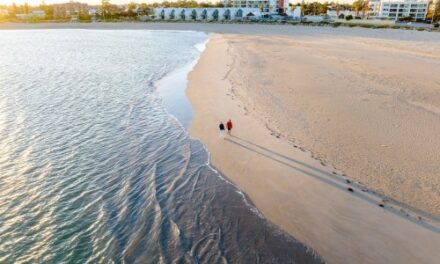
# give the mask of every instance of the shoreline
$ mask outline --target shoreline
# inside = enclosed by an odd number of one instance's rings
[[[294,148],[283,140],[283,135],[269,129],[241,100],[231,89],[228,80],[232,65],[229,52],[231,35],[213,34],[212,39],[193,70],[190,74],[187,94],[193,106],[194,117],[189,130],[192,137],[199,139],[209,149],[213,166],[244,192],[263,215],[271,222],[314,250],[330,263],[351,263],[355,262],[376,263],[382,261],[393,263],[409,262],[432,263],[434,259],[440,257],[435,245],[440,245],[438,234],[438,219],[427,219],[420,222],[415,215],[405,216],[411,210],[403,204],[392,201],[379,206],[386,197],[381,197],[355,181],[343,176],[343,172],[323,165],[302,147]],[[231,117],[235,122],[234,135],[223,140],[219,139],[216,130],[218,121]],[[420,244],[425,241],[431,241],[433,246],[420,248]],[[244,132],[240,126],[245,126]],[[347,191],[350,187],[353,191]]]
[[[192,111],[191,104],[186,95],[186,89],[188,82],[188,74],[193,70],[210,39],[210,35],[206,33],[206,40],[195,45],[194,48],[198,50],[199,54],[195,59],[175,69],[158,80],[154,85],[162,100],[164,106],[167,110],[168,114],[170,115],[178,121],[185,131],[187,131],[188,126],[192,118]]]
[[[200,52],[197,58],[175,69],[158,80],[155,84],[158,93],[169,116],[179,125],[183,132],[187,134],[191,141],[195,141],[202,146],[208,157],[206,165],[209,169],[213,171],[218,179],[222,181],[236,192],[241,197],[245,210],[249,210],[251,214],[260,219],[274,235],[280,235],[289,243],[293,242],[294,248],[289,248],[299,253],[298,259],[304,258],[313,263],[324,263],[321,256],[312,248],[306,245],[273,223],[262,214],[253,202],[251,198],[244,192],[216,167],[211,163],[211,153],[207,147],[199,140],[191,135],[189,129],[189,125],[193,117],[192,109],[186,109],[191,107],[191,103],[186,95],[189,74],[193,71],[210,41],[211,41],[211,34],[208,34],[206,40],[195,45],[195,48]]]

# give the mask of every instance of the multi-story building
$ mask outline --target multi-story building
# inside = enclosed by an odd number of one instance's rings
[[[230,5],[235,8],[259,8],[263,15],[264,14],[275,14],[284,13],[288,10],[289,6],[289,1],[287,0],[224,0],[224,2],[225,6]]]
[[[411,17],[415,20],[425,20],[428,10],[429,0],[370,0],[368,4],[370,9],[369,14],[370,17],[386,18],[397,21],[401,18],[406,17]]]

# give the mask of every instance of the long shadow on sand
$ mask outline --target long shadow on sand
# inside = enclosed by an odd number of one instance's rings
[[[364,201],[374,205],[382,207],[385,210],[425,228],[440,234],[440,221],[439,217],[434,216],[417,208],[415,208],[369,189],[362,185],[349,179],[339,175],[331,173],[306,163],[302,162],[259,145],[247,140],[234,136],[229,136],[224,139],[226,141],[263,156],[286,166],[299,172],[312,177],[317,180],[349,193],[354,196]],[[424,221],[423,217],[428,221]]]

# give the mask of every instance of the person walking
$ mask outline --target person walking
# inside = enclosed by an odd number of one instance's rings
[[[224,122],[220,122],[219,127],[220,133],[220,137],[223,138],[224,136],[225,127],[223,123]]]
[[[231,131],[233,127],[233,125],[231,119],[229,119],[226,125],[227,126],[228,134],[231,135]]]

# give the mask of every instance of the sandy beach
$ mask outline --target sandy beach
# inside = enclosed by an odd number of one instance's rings
[[[210,152],[212,165],[241,189],[268,220],[313,249],[329,263],[435,263],[440,257],[440,106],[440,33],[409,30],[345,28],[270,25],[233,25],[190,23],[101,23],[79,24],[10,24],[0,24],[0,29],[110,29],[182,30],[212,32],[211,39],[197,64],[188,77],[187,95],[193,107],[194,116],[189,129],[192,136],[202,142]],[[234,122],[233,134],[223,139],[218,136],[218,123],[229,118]]]
[[[321,36],[306,35],[295,38],[214,34],[194,71],[190,74],[188,93],[196,114],[189,132],[200,140],[210,149],[212,163],[230,179],[246,192],[262,214],[301,241],[312,247],[330,263],[434,263],[440,256],[438,250],[440,243],[438,215],[439,205],[439,146],[440,118],[439,77],[436,73],[440,62],[438,42],[398,42],[394,40],[363,37],[331,37],[324,30]],[[233,135],[222,139],[218,136],[216,124],[229,118],[235,122]]]

